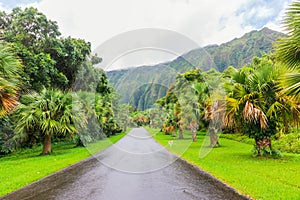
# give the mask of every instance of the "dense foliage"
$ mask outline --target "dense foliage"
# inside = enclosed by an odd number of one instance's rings
[[[179,137],[182,138],[182,130],[189,129],[192,131],[193,141],[196,141],[196,130],[207,130],[210,137],[210,144],[212,147],[218,144],[218,134],[222,131],[227,132],[242,133],[255,140],[255,150],[258,155],[271,154],[277,153],[272,149],[271,138],[278,138],[278,134],[287,134],[298,125],[300,112],[299,99],[285,94],[280,86],[280,81],[282,77],[288,69],[275,62],[272,56],[266,55],[261,58],[255,57],[251,64],[245,66],[239,69],[230,67],[222,73],[211,70],[204,73],[199,70],[192,70],[177,76],[175,85],[169,89],[166,96],[158,100],[156,104],[160,105],[167,114],[164,118],[164,124],[162,130],[167,134],[170,130],[170,126],[175,132],[178,130]],[[175,136],[174,131],[171,135]]]
[[[90,43],[80,39],[62,37],[56,22],[47,19],[44,14],[33,8],[14,8],[11,13],[0,12],[1,43],[0,48],[0,90],[1,94],[0,111],[1,122],[0,131],[0,153],[8,153],[18,146],[31,147],[37,144],[44,144],[43,154],[51,153],[51,139],[56,141],[68,138],[72,140],[79,146],[84,146],[88,143],[126,130],[128,126],[149,126],[159,128],[167,134],[183,138],[183,130],[188,129],[192,132],[193,142],[197,140],[196,134],[197,130],[208,130],[211,148],[218,145],[218,133],[222,131],[227,132],[239,132],[254,138],[258,155],[265,151],[272,152],[271,138],[279,139],[294,130],[299,120],[299,105],[298,28],[298,13],[300,4],[296,2],[291,5],[286,15],[284,24],[288,32],[287,36],[265,28],[260,31],[253,31],[244,35],[243,37],[221,45],[215,45],[193,50],[170,62],[150,67],[146,66],[132,69],[109,72],[108,76],[112,85],[120,92],[121,96],[116,94],[113,88],[108,85],[108,79],[104,71],[92,66],[102,61],[97,55],[91,55]],[[271,45],[278,37],[282,37],[276,45],[276,51],[273,57]],[[121,104],[125,102],[132,105]]]
[[[45,15],[34,8],[15,8],[9,13],[0,11],[0,28],[2,41],[0,45],[0,85],[1,97],[0,114],[1,119],[0,138],[0,153],[8,153],[18,147],[29,147],[44,143],[43,155],[51,152],[51,139],[56,141],[71,138],[79,145],[85,145],[89,142],[120,132],[119,128],[114,118],[114,113],[112,108],[113,90],[108,84],[107,78],[103,70],[94,68],[93,65],[102,61],[97,55],[90,55],[91,50],[90,43],[83,40],[70,37],[62,38],[57,23],[48,19]]]
[[[297,138],[297,128],[299,121],[300,108],[299,103],[299,68],[298,63],[299,19],[300,2],[295,2],[290,7],[285,17],[284,24],[288,33],[285,35],[274,32],[266,28],[260,31],[253,31],[240,38],[219,46],[210,46],[205,49],[194,50],[185,55],[180,57],[169,63],[153,66],[153,68],[145,67],[134,69],[118,71],[108,73],[113,85],[117,76],[120,82],[127,82],[115,86],[120,88],[127,84],[141,81],[146,78],[147,68],[150,74],[149,78],[153,84],[142,85],[134,91],[134,87],[130,87],[126,93],[130,96],[130,91],[133,91],[130,103],[141,110],[151,107],[155,97],[160,98],[155,102],[164,113],[161,115],[164,122],[159,128],[166,134],[171,134],[175,137],[178,131],[179,138],[183,138],[182,133],[184,129],[191,129],[193,141],[196,141],[196,130],[207,130],[212,148],[218,144],[218,133],[222,132],[241,133],[255,140],[254,154],[259,155],[267,155],[276,156],[280,155],[272,146],[271,140],[289,139],[290,146],[298,146],[293,138]],[[203,72],[196,66],[206,70],[211,68],[209,60],[199,60],[204,54],[211,56],[216,67],[221,73],[215,70]],[[158,71],[159,68],[164,69],[169,68],[182,73],[175,76],[172,72],[166,74],[173,78],[165,79],[166,71]],[[167,83],[157,81],[160,76],[164,76],[163,80],[173,80],[174,85]],[[276,52],[273,53],[271,42],[281,36],[275,47]],[[136,79],[127,80],[134,74]],[[166,91],[166,95],[162,97],[162,91]]]
[[[226,85],[227,96],[226,101],[226,116],[225,121],[226,125],[255,139],[258,154],[262,154],[261,149],[266,148],[272,149],[270,138],[282,129],[287,133],[290,127],[292,127],[298,122],[300,109],[298,100],[285,95],[280,94],[280,90],[278,88],[278,79],[284,72],[284,68],[279,65],[275,64],[267,57],[260,58],[255,58],[252,64],[238,70],[237,70],[231,74],[231,80]]]
[[[64,93],[58,90],[48,89],[50,90],[44,89],[39,93],[24,95],[22,96],[21,103],[18,108],[15,112],[15,116],[17,119],[15,130],[17,139],[26,140],[33,140],[33,138],[40,139],[38,138],[43,138],[44,142],[43,154],[47,154],[52,152],[51,145],[51,138],[54,134],[61,135],[72,135],[78,132],[86,124],[82,107],[79,101],[72,97],[71,93]]]
[[[23,69],[20,61],[15,55],[13,52],[13,49],[8,46],[9,45],[4,45],[0,43],[0,117],[4,116],[15,108],[17,104],[18,98],[18,93],[20,89],[21,83],[21,75],[23,71]]]
[[[165,133],[169,133],[171,128],[173,136],[177,135],[173,132],[179,129],[179,138],[183,138],[182,131],[184,129],[191,129],[193,136],[193,141],[196,141],[196,131],[199,129],[207,128],[208,121],[205,116],[205,109],[211,106],[209,98],[210,97],[209,88],[208,84],[204,81],[204,77],[199,68],[182,74],[177,75],[175,85],[169,89],[166,96],[160,99],[156,103],[159,105],[168,113],[165,119],[164,128]]]
[[[300,6],[300,2],[295,0],[288,9],[286,15],[285,15],[283,24],[285,28],[287,33],[287,37],[282,38],[277,42],[276,47],[276,54],[275,54],[277,58],[280,62],[291,70],[283,75],[280,85],[283,90],[284,94],[292,95],[299,98],[300,94],[300,84],[299,86],[300,78],[300,60],[299,47],[300,41],[299,39],[300,35],[299,31],[300,23],[299,25],[300,16],[299,18]]]

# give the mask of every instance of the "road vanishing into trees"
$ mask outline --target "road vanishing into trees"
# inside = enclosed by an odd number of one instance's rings
[[[84,199],[91,200],[159,200],[178,199],[178,200],[201,199],[246,199],[246,197],[240,195],[231,188],[228,187],[208,174],[201,171],[170,153],[163,147],[154,141],[144,128],[136,128],[115,144],[103,151],[81,162],[14,192],[0,199],[26,200],[24,199],[43,200],[53,199],[64,200],[80,200]]]

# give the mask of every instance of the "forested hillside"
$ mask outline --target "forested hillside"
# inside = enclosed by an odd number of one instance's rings
[[[121,103],[129,103],[138,108],[138,110],[143,110],[151,107],[156,100],[164,96],[168,87],[175,82],[175,79],[178,73],[182,73],[192,69],[199,68],[204,71],[214,68],[222,72],[229,66],[233,66],[239,68],[251,62],[254,56],[260,56],[264,53],[268,53],[272,51],[272,44],[279,37],[284,36],[283,34],[264,27],[262,30],[249,32],[242,37],[220,45],[212,45],[193,50],[179,57],[172,61],[152,66],[144,66],[123,70],[109,71],[107,74],[109,80],[109,84],[115,88],[122,96]]]

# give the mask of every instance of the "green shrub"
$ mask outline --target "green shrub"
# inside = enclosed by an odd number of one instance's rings
[[[0,155],[5,155],[10,153],[14,150],[14,146],[13,146],[11,141],[14,135],[13,129],[12,127],[12,123],[9,117],[7,116],[6,116],[1,119],[0,120]]]
[[[272,137],[272,146],[275,150],[273,151],[277,151],[279,150],[280,152],[295,153],[299,154],[300,152],[300,132],[293,132],[295,133],[286,134],[279,137],[278,136],[274,137]],[[253,144],[255,143],[253,139],[247,136],[239,134],[221,134],[220,137],[236,141],[241,142],[248,144]],[[267,154],[268,150],[266,150],[265,154]]]
[[[93,141],[93,139],[89,136],[91,135],[76,135],[74,139],[77,147],[86,147],[88,144],[89,143]]]
[[[300,132],[296,132],[292,133],[283,135],[277,140],[273,142],[273,146],[282,151],[292,153],[300,153]]]
[[[283,156],[279,150],[273,148],[271,149],[267,146],[265,146],[261,147],[260,152],[259,154],[257,148],[257,147],[255,144],[254,147],[252,151],[254,157],[261,156],[273,158],[279,158],[283,157]]]

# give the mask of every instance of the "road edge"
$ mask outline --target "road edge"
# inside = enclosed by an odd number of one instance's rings
[[[31,191],[32,191],[31,195],[30,196],[26,195],[22,195],[25,197],[21,200],[26,200],[31,198],[31,197],[35,195],[35,193],[32,188],[34,188],[38,187],[41,182],[46,182],[51,179],[54,179],[59,176],[65,174],[65,172],[72,170],[76,170],[79,167],[89,162],[93,162],[97,163],[97,157],[101,156],[108,149],[115,144],[113,142],[112,145],[111,145],[106,148],[101,150],[78,162],[70,165],[53,173],[46,176],[33,182],[32,182],[27,185],[2,196],[0,196],[0,200],[5,200],[10,199],[15,200],[14,196],[19,194],[21,197],[23,192],[27,194]],[[44,192],[50,189],[54,185],[51,185],[51,186],[43,188],[39,190]],[[129,131],[128,131],[123,137],[119,139],[116,143],[120,140],[125,136],[126,136]]]
[[[173,155],[182,163],[189,166],[190,167],[197,171],[202,175],[212,180],[220,186],[224,187],[229,190],[240,196],[242,199],[249,200],[254,200],[250,196],[243,194],[233,187],[224,182],[206,171],[200,168],[200,166],[195,165],[187,160],[181,157],[180,157],[176,154],[169,150],[163,145],[156,140],[149,134],[155,142],[161,146],[166,150]],[[146,129],[145,130],[148,132]]]

